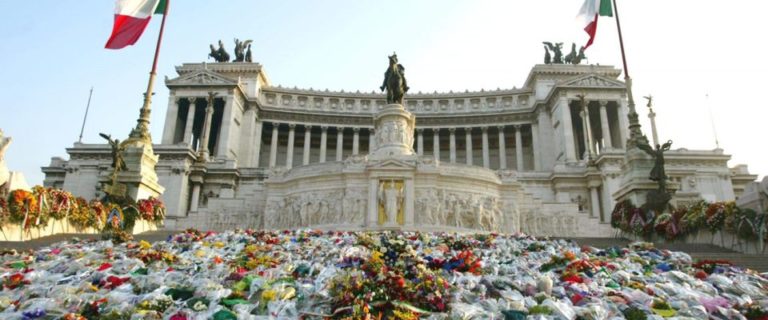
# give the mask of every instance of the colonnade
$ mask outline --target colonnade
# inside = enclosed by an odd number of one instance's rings
[[[469,127],[416,128],[414,148],[419,156],[430,156],[446,162],[480,166],[490,169],[507,169],[521,171],[529,171],[538,169],[538,125],[529,123],[491,126]],[[266,167],[282,166],[291,168],[300,164],[293,158],[301,156],[301,165],[331,161],[342,161],[346,155],[358,155],[375,150],[374,129],[369,127],[352,127],[286,123],[270,123],[272,130],[266,129],[261,141],[269,147],[268,161]],[[333,139],[335,134],[335,157],[331,158],[329,152],[329,139]],[[431,132],[432,145],[429,149],[424,132]],[[303,132],[303,142],[297,145],[296,137],[299,132]],[[463,159],[459,158],[460,153],[457,147],[463,142]],[[441,150],[448,153],[447,159],[441,159]],[[458,141],[457,131],[463,134],[463,141]],[[444,146],[447,133],[448,149]],[[349,138],[350,133],[352,142],[350,151]],[[318,142],[317,133],[319,133],[319,144],[312,144]],[[367,146],[367,152],[360,151]],[[513,159],[513,163],[508,163],[508,159]],[[303,147],[302,152],[295,149]],[[365,130],[368,134],[364,135]]]

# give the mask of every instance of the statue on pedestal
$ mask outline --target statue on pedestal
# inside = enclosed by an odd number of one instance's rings
[[[103,133],[99,133],[100,136],[107,140],[111,147],[112,151],[112,162],[111,167],[118,171],[123,171],[128,169],[122,155],[125,148],[123,145],[122,147],[119,139],[112,139],[111,136]]]
[[[387,96],[387,103],[394,104],[392,103],[402,104],[405,93],[409,90],[404,74],[404,67],[398,63],[398,59],[395,52],[393,55],[389,57],[389,66],[385,74],[385,78],[381,87],[380,88],[383,92],[386,88]]]
[[[663,153],[669,150],[673,140],[669,140],[662,145],[656,145],[655,150],[647,144],[638,144],[638,148],[639,148],[654,158],[654,166],[651,171],[649,178],[654,181],[658,182],[660,191],[666,191],[666,181],[668,178],[666,175],[664,167],[664,157]]]

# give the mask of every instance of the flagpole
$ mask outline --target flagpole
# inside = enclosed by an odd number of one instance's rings
[[[141,140],[150,144],[151,146],[151,135],[149,131],[150,116],[151,110],[151,101],[152,93],[156,76],[156,72],[159,54],[167,15],[170,4],[170,0],[165,0],[165,6],[156,46],[153,62],[146,93],[144,95],[144,102],[140,112],[140,117],[137,121],[137,126],[131,132],[129,140]]]
[[[636,110],[632,92],[632,81],[628,71],[627,63],[620,23],[618,8],[616,4],[616,0],[612,0],[615,14],[619,38],[626,85],[628,100],[628,105],[629,111],[628,115],[630,136],[627,142],[627,149],[634,147],[639,143],[642,144],[648,144],[647,136],[643,135]]]
[[[90,90],[89,96],[86,108],[82,126],[81,129],[78,142],[82,142],[83,133],[84,131],[84,127],[86,123],[88,113],[93,91],[93,85]]]

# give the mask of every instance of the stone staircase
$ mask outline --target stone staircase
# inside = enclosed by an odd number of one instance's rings
[[[755,270],[759,272],[768,272],[768,255],[746,254],[711,244],[691,243],[693,244],[683,243],[654,243],[655,247],[675,251],[680,251],[688,253],[695,261],[707,259],[716,260],[721,259],[728,260],[737,265]],[[603,248],[615,246],[625,247],[632,241],[624,238],[573,238],[571,239],[582,245],[586,245],[593,246],[597,248]]]

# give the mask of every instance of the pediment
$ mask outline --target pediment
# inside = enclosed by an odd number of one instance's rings
[[[581,88],[614,88],[621,89],[625,88],[625,84],[620,81],[595,74],[589,74],[566,80],[556,86],[560,87]]]
[[[214,72],[206,69],[183,75],[173,79],[166,79],[166,85],[169,86],[236,86],[238,82]]]
[[[374,163],[368,166],[369,170],[373,169],[374,170],[378,169],[385,170],[412,170],[416,168],[416,164],[397,159],[385,159]]]

